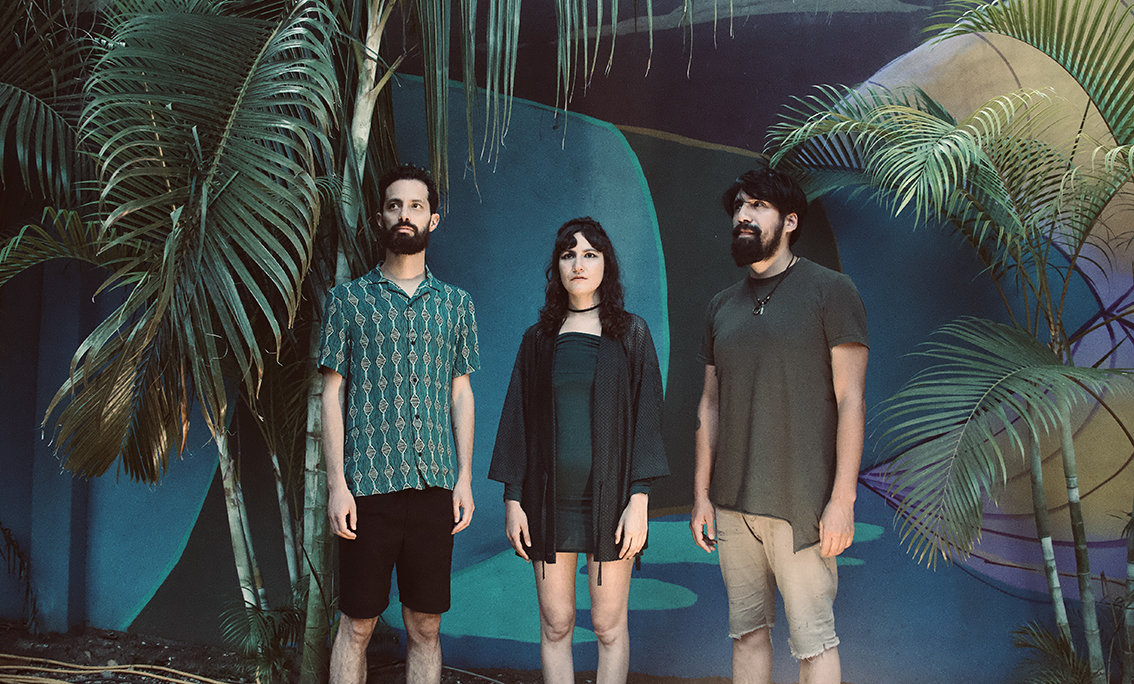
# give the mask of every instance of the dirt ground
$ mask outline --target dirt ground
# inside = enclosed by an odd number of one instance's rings
[[[194,644],[130,633],[91,629],[62,634],[31,635],[17,623],[0,622],[0,682],[11,684],[43,684],[61,682],[86,684],[107,683],[152,684],[159,682],[178,684],[243,684],[255,681],[238,655],[217,646]],[[442,684],[537,684],[543,680],[538,671],[524,671],[499,668],[464,670],[447,667],[443,673]],[[401,662],[370,662],[368,682],[372,684],[401,684],[406,680]],[[725,684],[725,678],[712,678],[694,680],[631,674],[627,684]],[[577,677],[578,684],[594,684],[594,673],[580,673]]]

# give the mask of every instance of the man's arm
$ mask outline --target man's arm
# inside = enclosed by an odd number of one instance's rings
[[[454,527],[451,533],[455,534],[463,530],[470,524],[475,506],[473,500],[471,484],[472,472],[472,459],[474,432],[474,400],[469,373],[453,378],[451,392],[451,416],[454,442],[458,464],[457,480],[453,490],[453,505]]]
[[[862,344],[852,343],[835,346],[831,350],[832,375],[838,414],[836,441],[836,468],[832,493],[820,520],[820,548],[822,557],[838,556],[852,543],[854,534],[854,505],[864,440],[865,422],[865,378],[869,348]]]
[[[693,502],[690,525],[692,535],[696,544],[707,552],[711,552],[714,548],[705,540],[704,535],[715,542],[715,510],[709,498],[709,490],[718,436],[719,402],[719,383],[714,365],[706,365],[703,390],[697,411],[697,427],[695,435],[695,460]]]
[[[328,497],[328,516],[333,534],[348,539],[354,539],[357,522],[357,511],[355,501],[347,486],[344,471],[344,412],[346,383],[344,377],[335,371],[325,368],[322,370],[323,388],[321,401],[322,413],[322,443],[327,475]]]

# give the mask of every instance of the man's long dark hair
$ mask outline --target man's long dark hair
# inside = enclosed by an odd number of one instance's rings
[[[604,229],[596,220],[590,217],[580,217],[569,220],[558,229],[549,264],[546,270],[545,305],[540,309],[538,325],[543,333],[552,336],[556,336],[567,314],[568,296],[560,278],[558,262],[561,254],[577,244],[575,234],[579,233],[604,257],[604,276],[597,292],[599,300],[599,315],[603,335],[619,339],[623,337],[629,326],[629,316],[624,308],[624,295],[619,268],[613,245]]]
[[[726,214],[734,216],[739,206],[737,200],[738,194],[742,190],[751,197],[769,202],[780,212],[782,218],[794,212],[797,216],[797,228],[789,234],[789,245],[794,245],[802,232],[802,223],[807,210],[807,198],[797,181],[787,173],[765,166],[746,172],[736,179],[722,195],[721,202]]]

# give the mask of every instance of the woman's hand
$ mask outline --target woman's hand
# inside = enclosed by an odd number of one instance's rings
[[[614,542],[621,545],[619,559],[633,558],[644,547],[647,538],[648,524],[648,493],[635,493],[631,497],[620,518],[615,534]]]
[[[531,547],[531,542],[527,516],[518,501],[512,500],[505,500],[505,530],[507,538],[518,555],[526,561],[531,561],[525,550],[525,546]]]

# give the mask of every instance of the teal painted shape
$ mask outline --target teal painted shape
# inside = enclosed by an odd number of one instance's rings
[[[160,485],[147,485],[115,478],[108,475],[92,480],[89,509],[88,608],[88,623],[107,629],[126,630],[153,596],[181,557],[198,517],[218,465],[215,446],[199,415],[191,425],[187,443],[198,446],[188,449],[180,458],[174,457]]]
[[[854,543],[877,541],[885,534],[885,528],[881,526],[873,524],[856,522],[855,527],[855,532]]]

